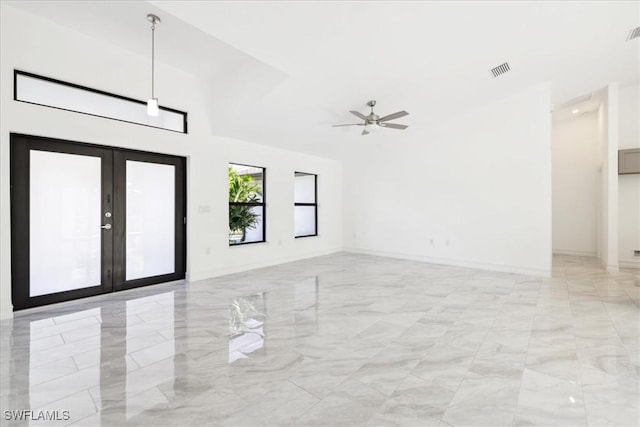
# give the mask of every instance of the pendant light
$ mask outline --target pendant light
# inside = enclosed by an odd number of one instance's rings
[[[158,98],[155,97],[154,75],[155,69],[155,26],[161,22],[160,18],[153,14],[148,14],[147,18],[151,23],[152,40],[151,67],[151,98],[147,102],[147,114],[151,116],[159,116],[159,107]]]

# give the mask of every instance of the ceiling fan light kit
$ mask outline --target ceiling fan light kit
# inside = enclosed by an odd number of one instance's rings
[[[364,121],[362,123],[333,125],[333,127],[354,126],[365,126],[361,134],[362,135],[367,135],[380,129],[381,128],[387,128],[404,130],[409,126],[386,122],[388,121],[403,117],[409,114],[407,111],[401,111],[381,117],[374,113],[373,109],[376,104],[376,100],[372,100],[367,103],[367,106],[371,108],[370,114],[366,116],[358,111],[352,110],[349,112]]]

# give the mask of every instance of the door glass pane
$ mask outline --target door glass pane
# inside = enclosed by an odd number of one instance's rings
[[[315,206],[295,206],[295,236],[304,236],[315,235],[316,233],[315,225],[316,221],[315,217],[316,211]]]
[[[175,166],[170,165],[133,161],[127,160],[126,165],[126,280],[130,280],[167,274],[175,273]]]
[[[30,233],[29,237],[30,249],[30,297],[101,285],[101,158],[88,156],[31,150],[30,155]]]

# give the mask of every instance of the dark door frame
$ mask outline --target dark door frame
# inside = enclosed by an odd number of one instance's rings
[[[186,270],[186,159],[181,157],[86,143],[15,133],[10,133],[11,256],[12,298],[13,308],[17,310],[159,283],[184,279]],[[100,157],[102,168],[102,212],[113,212],[112,231],[102,231],[101,285],[32,297],[29,293],[30,257],[30,210],[29,203],[30,181],[30,150],[35,150]],[[126,179],[124,166],[126,160],[146,161],[156,163],[175,165],[175,273],[126,281],[126,192]],[[55,211],[52,215],[52,225],[55,225]]]
[[[185,278],[186,264],[186,191],[185,158],[181,157],[139,151],[114,149],[114,218],[120,219],[122,223],[114,228],[114,290],[120,290],[183,279]],[[126,215],[126,160],[170,165],[174,166],[176,171],[175,182],[175,205],[174,226],[176,231],[174,239],[175,244],[174,259],[175,273],[130,280],[126,281],[126,225],[125,221]]]

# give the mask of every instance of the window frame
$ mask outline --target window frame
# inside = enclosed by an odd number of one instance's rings
[[[159,106],[160,110],[165,111],[183,116],[183,129],[182,131],[160,126],[156,126],[135,121],[101,115],[52,105],[20,99],[18,95],[18,76],[22,76],[39,80],[96,94],[120,100],[137,104],[146,105],[148,102],[81,85],[52,78],[25,71],[14,69],[13,101],[34,105],[96,117],[153,128],[176,133],[184,134],[188,134],[188,113],[183,111],[163,106]]]
[[[267,243],[266,234],[266,217],[267,219],[266,210],[266,172],[267,168],[265,167],[258,166],[239,163],[228,162],[228,168],[232,165],[239,166],[243,166],[262,170],[262,187],[261,202],[228,202],[228,206],[241,206],[262,207],[262,240],[247,242],[229,243],[228,246],[231,247],[260,243]],[[227,224],[229,218],[227,214]]]
[[[306,207],[314,206],[315,234],[311,234],[296,236],[295,233],[295,222],[294,222],[294,236],[295,239],[301,238],[312,237],[318,237],[318,175],[311,173],[296,171],[294,171],[294,211],[296,206],[308,206]],[[314,203],[302,202],[295,202],[295,179],[298,174],[303,175],[314,176]],[[294,215],[294,220],[295,221],[295,217]]]

